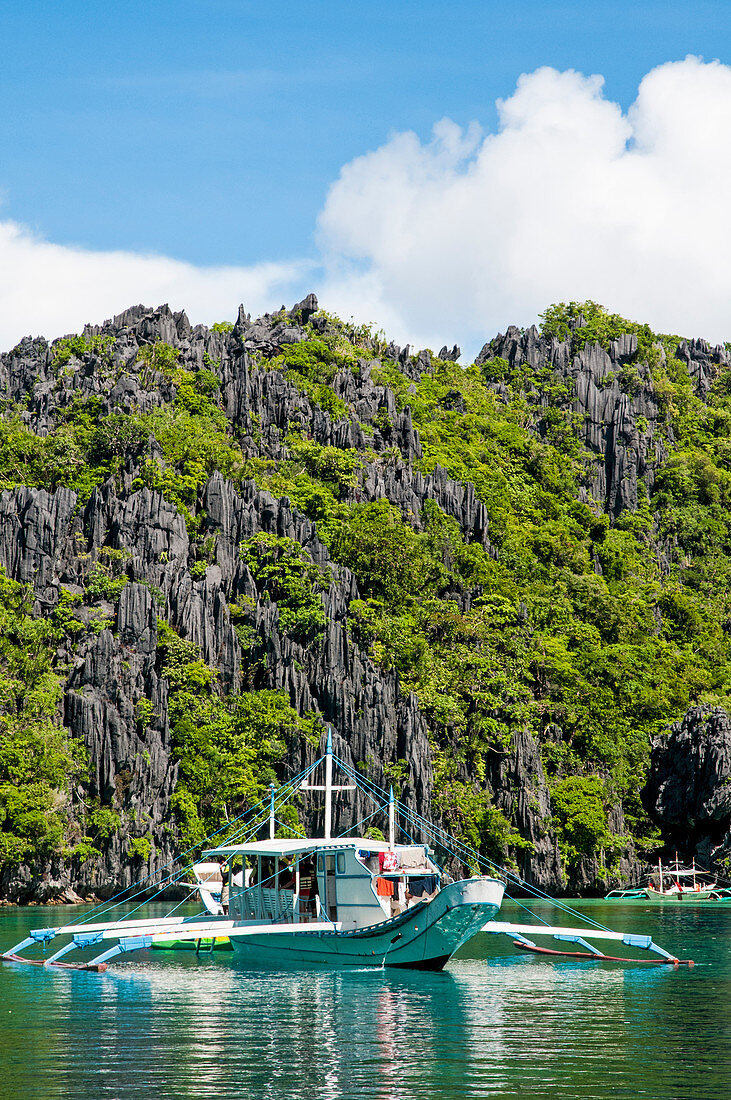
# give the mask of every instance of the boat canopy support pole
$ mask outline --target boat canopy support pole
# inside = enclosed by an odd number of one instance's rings
[[[269,835],[271,840],[275,840],[275,798],[276,788],[273,782],[269,784],[270,796],[269,827]]]
[[[391,785],[389,793],[389,847],[393,852],[395,845],[395,805],[393,788]]]

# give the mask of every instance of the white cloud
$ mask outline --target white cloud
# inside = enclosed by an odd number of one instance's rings
[[[651,323],[657,330],[731,340],[731,204],[728,199],[731,158],[731,68],[692,57],[656,68],[643,79],[635,102],[627,114],[603,96],[603,78],[544,68],[520,78],[513,96],[499,102],[500,132],[483,136],[473,128],[465,134],[448,119],[436,124],[431,142],[423,143],[412,133],[397,133],[385,145],[347,164],[331,189],[318,225],[329,276],[321,292],[330,307],[346,315],[387,321],[397,338],[435,347],[457,339],[473,353],[484,340],[510,323],[529,324],[551,301],[592,298],[625,315]]]
[[[0,222],[0,348],[12,346],[25,333],[53,336],[79,330],[86,321],[98,322],[137,302],[186,309],[194,323],[232,317],[240,300],[254,314],[292,303],[312,287],[324,306],[347,317],[374,321],[397,341],[436,347],[458,341],[468,354],[509,323],[530,324],[551,301],[591,298],[659,330],[731,340],[731,201],[731,67],[691,57],[655,68],[644,78],[628,113],[604,97],[602,77],[543,68],[521,77],[512,96],[499,102],[500,129],[485,135],[475,123],[465,131],[447,118],[437,123],[428,143],[411,133],[396,133],[381,147],[346,164],[330,190],[319,220],[319,272],[309,260],[207,269],[164,257],[123,252],[97,252],[51,244],[12,222]]]
[[[99,323],[133,304],[157,305],[166,301],[173,309],[186,309],[194,323],[234,318],[241,301],[254,316],[295,298],[308,265],[304,262],[259,264],[248,267],[201,267],[165,257],[118,251],[102,252],[56,245],[40,239],[21,226],[9,221],[0,222],[0,350],[12,347],[23,335],[44,335],[50,338],[80,330],[86,322]]]

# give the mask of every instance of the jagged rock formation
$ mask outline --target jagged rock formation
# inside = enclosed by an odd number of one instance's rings
[[[511,752],[505,755],[492,754],[489,760],[490,783],[497,806],[515,823],[523,837],[531,843],[532,849],[529,854],[518,860],[522,876],[544,890],[555,890],[562,885],[561,864],[555,838],[549,827],[551,812],[550,798],[538,744],[527,730],[516,732]]]
[[[121,591],[115,633],[104,628],[78,659],[68,678],[65,693],[65,724],[86,744],[92,766],[89,795],[117,808],[128,826],[113,834],[103,852],[103,865],[96,867],[90,881],[82,874],[79,879],[84,890],[127,886],[138,877],[140,864],[126,856],[130,835],[149,835],[154,842],[149,871],[158,871],[173,858],[173,837],[169,828],[169,804],[178,771],[171,759],[171,748],[167,717],[167,682],[156,673],[157,619],[153,599],[147,587],[131,582]],[[137,706],[142,698],[151,701],[151,716],[143,722]]]
[[[668,737],[659,738],[653,743],[649,776],[642,798],[647,810],[663,829],[669,844],[685,858],[695,855],[704,866],[731,854],[731,720],[726,711],[719,708],[694,707],[689,710],[681,723],[674,724]]]
[[[574,356],[570,341],[541,337],[534,325],[524,332],[513,326],[483,347],[476,360],[479,366],[497,357],[507,360],[512,368],[526,364],[535,372],[547,367],[568,392],[561,405],[571,410],[578,419],[584,443],[596,461],[586,480],[586,493],[614,518],[625,509],[636,510],[638,503],[638,487],[642,481],[649,492],[653,489],[655,468],[667,457],[668,435],[666,421],[646,363],[633,363],[638,347],[636,334],[626,333],[611,343],[608,352],[597,342],[589,343]],[[729,353],[721,344],[712,349],[704,339],[679,343],[676,356],[685,362],[700,394],[706,394],[720,365],[729,365]],[[534,389],[528,396],[540,407],[546,407],[551,399],[544,390]],[[495,381],[495,389],[506,393],[505,382]],[[657,353],[664,357],[664,352],[658,344]]]
[[[176,840],[170,830],[170,800],[177,778],[168,719],[168,686],[158,659],[158,616],[199,647],[204,661],[218,669],[223,689],[233,694],[255,687],[282,689],[299,715],[314,711],[335,728],[337,752],[384,786],[390,768],[406,766],[400,797],[428,817],[433,806],[433,757],[427,723],[414,694],[403,691],[396,673],[377,666],[353,638],[348,623],[349,603],[361,597],[353,574],[333,562],[312,521],[250,480],[238,486],[215,472],[200,489],[193,512],[198,532],[191,538],[181,511],[156,491],[137,485],[142,461],[157,462],[162,451],[153,436],[139,454],[128,454],[117,478],[95,488],[82,508],[74,491],[19,487],[0,493],[0,563],[11,578],[34,587],[36,614],[52,614],[62,590],[81,597],[97,564],[114,559],[128,581],[116,599],[97,603],[109,624],[77,645],[69,641],[62,655],[70,666],[64,687],[63,722],[87,747],[92,766],[86,794],[114,807],[122,822],[96,863],[73,868],[57,860],[44,869],[21,867],[0,885],[7,897],[45,896],[72,884],[81,891],[109,892],[141,875],[144,859],[128,860],[129,842],[146,835],[154,842],[148,871],[159,869],[172,857]],[[286,434],[296,429],[322,446],[368,453],[349,492],[350,502],[389,500],[418,528],[425,501],[432,500],[457,523],[466,541],[479,543],[493,555],[486,508],[472,485],[455,481],[439,466],[427,474],[413,468],[423,449],[408,406],[400,409],[390,388],[372,382],[374,356],[336,373],[330,388],[347,413],[332,416],[267,360],[282,349],[297,344],[328,325],[311,294],[292,310],[252,321],[242,306],[231,332],[191,326],[186,314],[137,306],[83,332],[87,341],[107,340],[68,371],[59,370],[52,346],[29,338],[0,358],[0,391],[37,435],[49,433],[80,398],[99,400],[99,415],[151,412],[175,401],[175,383],[140,355],[140,350],[162,341],[176,349],[186,370],[213,370],[220,385],[220,404],[245,457],[280,459]],[[664,416],[644,366],[634,366],[630,385],[625,371],[636,352],[636,337],[625,335],[606,352],[594,343],[573,357],[569,344],[510,328],[480,352],[478,365],[500,355],[512,366],[550,367],[570,395],[565,400],[581,422],[584,442],[596,459],[584,490],[612,516],[637,507],[639,482],[651,488],[654,469],[667,444]],[[563,880],[548,787],[536,739],[518,729],[509,750],[488,754],[485,781],[494,803],[533,846],[518,855],[522,875],[547,890],[588,888],[605,874],[596,860],[583,860],[568,884]],[[280,628],[278,607],[261,590],[239,552],[240,544],[260,531],[295,540],[333,578],[322,599],[327,625],[315,644],[302,645]],[[651,779],[649,799],[671,829],[695,806],[693,821],[715,821],[716,805],[707,793],[691,804],[671,795],[672,781]],[[698,341],[679,347],[701,392],[727,353]],[[389,345],[385,353],[414,381],[431,368],[432,354]],[[336,807],[336,827],[343,831],[368,812],[361,795]],[[229,613],[233,603],[246,608],[245,621],[255,640],[244,653]],[[287,769],[297,772],[316,751],[300,744],[292,750]],[[615,806],[609,826],[618,836],[624,832],[621,806]],[[663,751],[682,755],[678,731]],[[210,545],[204,576],[200,569],[202,544]],[[710,781],[723,772],[719,747]],[[442,359],[458,359],[457,346],[439,352]],[[454,392],[447,407],[460,411],[461,394]],[[539,409],[546,398],[537,390],[529,396]],[[628,849],[622,870],[631,873],[633,853]]]
[[[346,628],[347,602],[359,595],[351,574],[333,565],[311,522],[250,483],[241,497],[219,476],[213,476],[202,495],[206,534],[216,537],[216,561],[202,581],[193,581],[188,571],[190,544],[183,519],[175,508],[149,489],[118,494],[110,483],[94,490],[82,514],[77,513],[74,492],[20,489],[0,495],[0,561],[12,579],[33,585],[38,613],[48,613],[57,605],[60,585],[78,593],[104,546],[127,554],[131,583],[121,591],[115,635],[108,629],[71,656],[75,664],[65,686],[64,721],[89,750],[93,770],[88,792],[120,810],[124,824],[104,852],[104,862],[81,888],[103,890],[127,883],[139,870],[125,856],[130,836],[146,834],[154,840],[156,866],[170,859],[169,800],[176,780],[167,724],[167,686],[155,669],[156,613],[150,589],[161,593],[165,616],[182,636],[200,645],[205,661],[218,666],[227,689],[239,690],[241,656],[226,603],[242,593],[257,602],[251,623],[260,636],[268,686],[285,689],[300,714],[317,707],[339,732],[341,752],[350,762],[372,760],[374,780],[385,783],[383,767],[400,759],[409,760],[409,777],[402,796],[428,814],[430,798],[430,751],[426,727],[413,695],[402,695],[396,678],[378,669],[351,643]],[[258,441],[244,435],[243,444],[252,453],[278,453],[281,435],[293,424],[300,424],[320,443],[337,447],[366,446],[362,423],[385,409],[390,427],[367,441],[374,449],[397,446],[406,460],[420,451],[408,413],[398,414],[391,391],[372,385],[366,363],[357,381],[352,373],[337,375],[333,389],[352,404],[354,416],[336,425],[278,372],[252,368],[250,355],[303,339],[301,326],[285,323],[251,323],[240,310],[236,342],[199,327],[193,331],[185,315],[134,307],[100,327],[88,326],[84,336],[114,335],[113,363],[96,362],[60,381],[44,341],[24,341],[0,362],[0,384],[10,400],[28,399],[24,416],[36,432],[49,431],[56,415],[78,397],[100,396],[103,413],[148,410],[174,397],[164,376],[143,384],[136,358],[141,345],[163,341],[179,349],[186,365],[200,366],[214,358],[220,365],[224,410],[244,427],[256,417]],[[239,559],[238,544],[261,530],[299,540],[317,564],[330,566],[336,579],[326,597],[328,625],[321,645],[312,653],[277,632],[277,607],[261,599],[251,575]],[[369,469],[360,493],[371,499],[391,496],[405,509],[416,513],[429,496],[485,541],[487,519],[471,488],[452,482],[440,471],[424,479],[400,463],[386,471]],[[338,806],[340,828],[365,813],[358,798],[347,811]],[[25,868],[5,887],[11,895],[28,888],[29,876]],[[152,701],[153,720],[142,724],[136,708],[142,698]],[[318,305],[312,295],[295,309],[301,324]],[[134,469],[124,478],[128,490]]]

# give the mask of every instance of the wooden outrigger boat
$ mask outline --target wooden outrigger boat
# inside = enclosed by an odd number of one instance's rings
[[[702,902],[731,901],[731,889],[720,886],[716,877],[706,870],[696,867],[694,857],[690,866],[682,866],[676,854],[676,859],[664,865],[659,859],[657,869],[646,876],[643,884],[635,888],[614,890],[606,895],[606,900],[642,900],[653,904],[682,903],[686,906]]]
[[[609,959],[586,939],[611,940],[653,952],[656,962],[680,962],[648,937],[614,932],[569,907],[557,903],[580,927],[549,926],[544,923],[517,925],[496,921],[508,881],[540,897],[541,892],[472,851],[370,782],[333,755],[329,730],[324,756],[277,791],[271,786],[268,811],[263,802],[243,816],[247,820],[221,845],[210,847],[193,869],[196,882],[186,884],[202,896],[207,910],[192,917],[173,916],[180,903],[165,917],[133,917],[149,900],[150,884],[141,884],[137,896],[146,895],[142,904],[117,919],[93,920],[132,900],[127,893],[107,906],[99,906],[78,923],[32,930],[27,937],[1,956],[6,961],[101,972],[117,956],[134,956],[149,949],[189,946],[194,950],[229,943],[238,958],[250,967],[328,967],[441,969],[462,945],[481,931],[510,936],[516,946],[539,953]],[[388,840],[352,835],[332,837],[332,796],[358,787],[376,803],[375,814],[388,814]],[[277,811],[292,795],[312,790],[324,792],[324,836],[277,838]],[[436,848],[452,858],[490,872],[453,881],[436,860]],[[583,953],[538,949],[530,936],[541,935],[582,946]],[[173,885],[179,888],[189,867],[155,882],[155,899]],[[57,948],[43,960],[22,953],[32,947]],[[92,951],[88,962],[69,963],[66,956],[75,951]],[[349,782],[339,786],[332,784],[335,763]],[[319,768],[324,769],[324,783],[314,784],[309,781]],[[268,837],[257,840],[257,833],[268,825]],[[396,842],[397,827],[407,839]]]

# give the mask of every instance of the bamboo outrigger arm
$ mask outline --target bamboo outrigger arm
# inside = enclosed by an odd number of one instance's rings
[[[5,961],[18,962],[49,967],[57,966],[67,968],[100,971],[105,970],[107,962],[118,955],[148,949],[155,943],[159,944],[174,941],[195,941],[215,936],[242,937],[263,934],[287,934],[290,929],[288,925],[254,921],[244,927],[231,920],[210,919],[182,921],[176,918],[161,918],[154,920],[120,921],[108,924],[70,926],[63,928],[34,929],[28,937],[0,956]],[[71,939],[47,959],[34,959],[22,956],[20,952],[35,944],[42,944],[44,948],[57,935],[71,935]],[[74,949],[82,950],[114,940],[109,947],[87,963],[71,964],[60,961]],[[327,932],[340,929],[339,923],[327,922],[309,922],[306,929],[310,933]],[[125,931],[133,932],[133,935],[124,935]]]
[[[514,924],[506,922],[490,921],[482,928],[484,932],[508,935],[516,945],[523,949],[543,954],[562,955],[569,957],[593,957],[610,961],[624,961],[639,962],[656,960],[622,959],[607,955],[587,941],[586,937],[598,940],[620,942],[625,946],[651,951],[660,957],[661,962],[676,965],[694,965],[692,960],[680,960],[666,951],[652,940],[651,936],[600,929],[528,924]],[[574,943],[585,948],[585,953],[562,952],[539,947],[528,936],[551,936],[554,940],[569,943]]]

